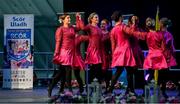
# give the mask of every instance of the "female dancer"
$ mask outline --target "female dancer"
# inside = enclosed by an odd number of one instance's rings
[[[175,56],[174,40],[172,34],[169,32],[168,32],[167,28],[171,25],[171,21],[167,18],[161,18],[160,21],[160,33],[163,35],[164,39],[165,49],[164,47],[164,52],[163,52],[165,56],[167,62],[168,68],[168,69],[173,66],[176,66],[177,64],[174,56]],[[160,71],[159,74],[159,83],[162,84],[162,88],[161,86],[162,92],[165,98],[167,98],[168,97],[166,93],[165,94],[166,86],[166,82],[168,81],[167,77],[168,78],[167,76],[169,71],[168,70],[164,71],[166,70],[162,71]],[[179,88],[180,89],[180,87],[179,83],[177,83],[178,87],[178,90]],[[179,95],[180,94],[180,90],[179,91]]]
[[[112,92],[112,91],[114,88],[114,86],[118,78],[122,72],[124,68],[125,67],[128,73],[128,88],[127,88],[129,92],[134,92],[133,89],[133,84],[132,80],[129,80],[132,78],[133,68],[134,67],[136,66],[135,58],[133,54],[133,53],[129,40],[129,36],[126,35],[126,33],[129,33],[129,28],[125,25],[122,22],[123,19],[121,13],[118,11],[116,11],[112,14],[111,18],[115,21],[115,25],[111,31],[110,35],[112,51],[112,62],[111,67],[116,67],[117,69],[115,73],[112,78],[112,82],[111,85],[106,92]]]
[[[106,90],[109,85],[110,79],[111,81],[112,74],[112,70],[108,70],[110,69],[110,62],[111,58],[110,53],[111,47],[110,49],[111,45],[110,47],[111,43],[110,45],[110,38],[108,29],[109,25],[109,21],[107,19],[103,19],[101,22],[101,25],[100,25],[102,32],[103,35],[102,40],[102,72],[104,76],[101,77],[103,77],[103,81],[104,79],[106,84]]]
[[[101,75],[102,71],[101,73],[102,56],[101,55],[102,51],[101,46],[102,42],[101,41],[102,37],[102,33],[101,29],[96,25],[99,23],[99,19],[98,14],[94,12],[89,15],[88,20],[89,24],[86,26],[85,27],[82,21],[79,21],[79,22],[81,29],[82,29],[87,32],[87,33],[89,37],[89,42],[88,46],[87,51],[85,62],[87,64],[88,64],[90,70],[89,72],[88,83],[91,83],[95,77],[97,78],[100,83],[101,83],[101,79],[102,79]]]
[[[143,73],[139,72],[138,68],[143,68],[143,64],[144,58],[142,51],[139,44],[139,39],[133,36],[131,37],[129,37],[130,44],[132,48],[136,63],[136,67],[135,65],[133,72],[132,70],[132,73],[128,73],[131,74],[128,76],[132,77],[129,79],[132,80],[132,81],[129,82],[133,83],[133,79],[133,75],[135,76],[135,80],[138,79],[136,80],[140,79],[143,80],[142,85],[143,90],[144,88],[145,81],[144,76],[144,71]],[[129,18],[128,23],[128,27],[129,27],[133,28],[134,31],[143,31],[138,27],[139,23],[139,18],[137,16],[133,16]],[[134,87],[135,87],[134,85],[132,91],[134,91]],[[141,76],[139,76],[135,75],[137,74]]]
[[[174,40],[172,34],[169,32],[168,32],[167,28],[171,25],[171,21],[167,18],[161,18],[160,21],[160,31],[163,35],[164,33],[165,45],[166,45],[164,53],[166,57],[166,59],[168,63],[168,67],[175,66],[177,65],[176,61],[174,57],[175,51],[174,44]]]
[[[76,34],[75,41],[75,49],[74,60],[73,65],[74,73],[79,85],[79,92],[80,94],[84,91],[83,86],[83,82],[80,76],[80,70],[84,70],[85,68],[85,64],[83,59],[82,58],[80,50],[80,46],[82,42],[87,41],[88,41],[88,36],[85,36]]]
[[[61,78],[61,84],[59,92],[62,93],[63,93],[64,89],[65,81],[67,81],[67,83],[69,91],[66,93],[70,93],[68,94],[72,95],[71,78],[72,68],[74,59],[73,59],[75,51],[75,28],[70,25],[70,23],[71,19],[69,14],[65,14],[61,16],[60,16],[59,20],[62,21],[62,26],[58,27],[56,31],[55,38],[56,42],[54,54],[53,61],[54,63],[59,65],[58,69],[59,69],[55,76],[52,78],[52,82],[50,84],[48,88],[48,95],[50,98],[52,90],[55,85],[56,85],[60,78]]]

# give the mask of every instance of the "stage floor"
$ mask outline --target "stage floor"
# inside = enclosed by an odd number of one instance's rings
[[[28,103],[28,104],[32,103],[45,104],[49,104],[49,99],[47,95],[47,87],[36,87],[31,90],[18,90],[2,89],[1,87],[0,92],[0,102],[1,104],[12,103],[10,104],[15,103],[21,103],[25,104]],[[177,90],[173,90],[171,91],[166,91],[169,97],[177,97],[177,93],[178,94]],[[138,95],[141,95],[143,92],[143,90],[141,89],[137,89],[135,90]],[[120,90],[116,89],[113,91],[117,94],[123,92],[124,92],[124,90]],[[59,88],[54,88],[52,94],[53,95],[55,95],[57,93],[58,89]],[[76,93],[77,91],[77,89],[73,89],[73,92]],[[179,100],[180,102],[180,99]]]

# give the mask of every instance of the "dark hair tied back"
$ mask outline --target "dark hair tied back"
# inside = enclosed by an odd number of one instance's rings
[[[116,22],[118,22],[121,17],[122,19],[122,13],[121,15],[120,11],[117,11],[113,12],[113,13],[111,17],[111,19],[115,21]]]

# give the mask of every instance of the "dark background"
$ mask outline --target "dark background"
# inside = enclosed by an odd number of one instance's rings
[[[106,18],[110,20],[110,17],[114,10],[119,10],[123,13],[121,14],[133,14],[137,15],[140,19],[140,23],[142,27],[143,27],[145,19],[148,17],[150,17],[155,18],[157,5],[159,5],[160,10],[159,17],[167,17],[172,20],[172,25],[169,29],[169,31],[173,34],[175,42],[175,45],[176,49],[180,49],[180,45],[178,45],[178,40],[180,40],[179,32],[178,30],[179,18],[178,14],[179,12],[178,10],[180,6],[178,2],[178,0],[64,0],[64,12],[85,12],[85,21],[87,24],[87,19],[89,14],[93,12],[97,12],[99,15],[101,21],[102,18]],[[147,47],[143,47],[143,49],[147,49]]]

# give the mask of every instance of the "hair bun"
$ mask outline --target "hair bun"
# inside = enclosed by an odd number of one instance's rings
[[[173,24],[172,23],[171,20],[165,17],[164,17],[160,19],[160,21],[164,26],[169,27]]]

